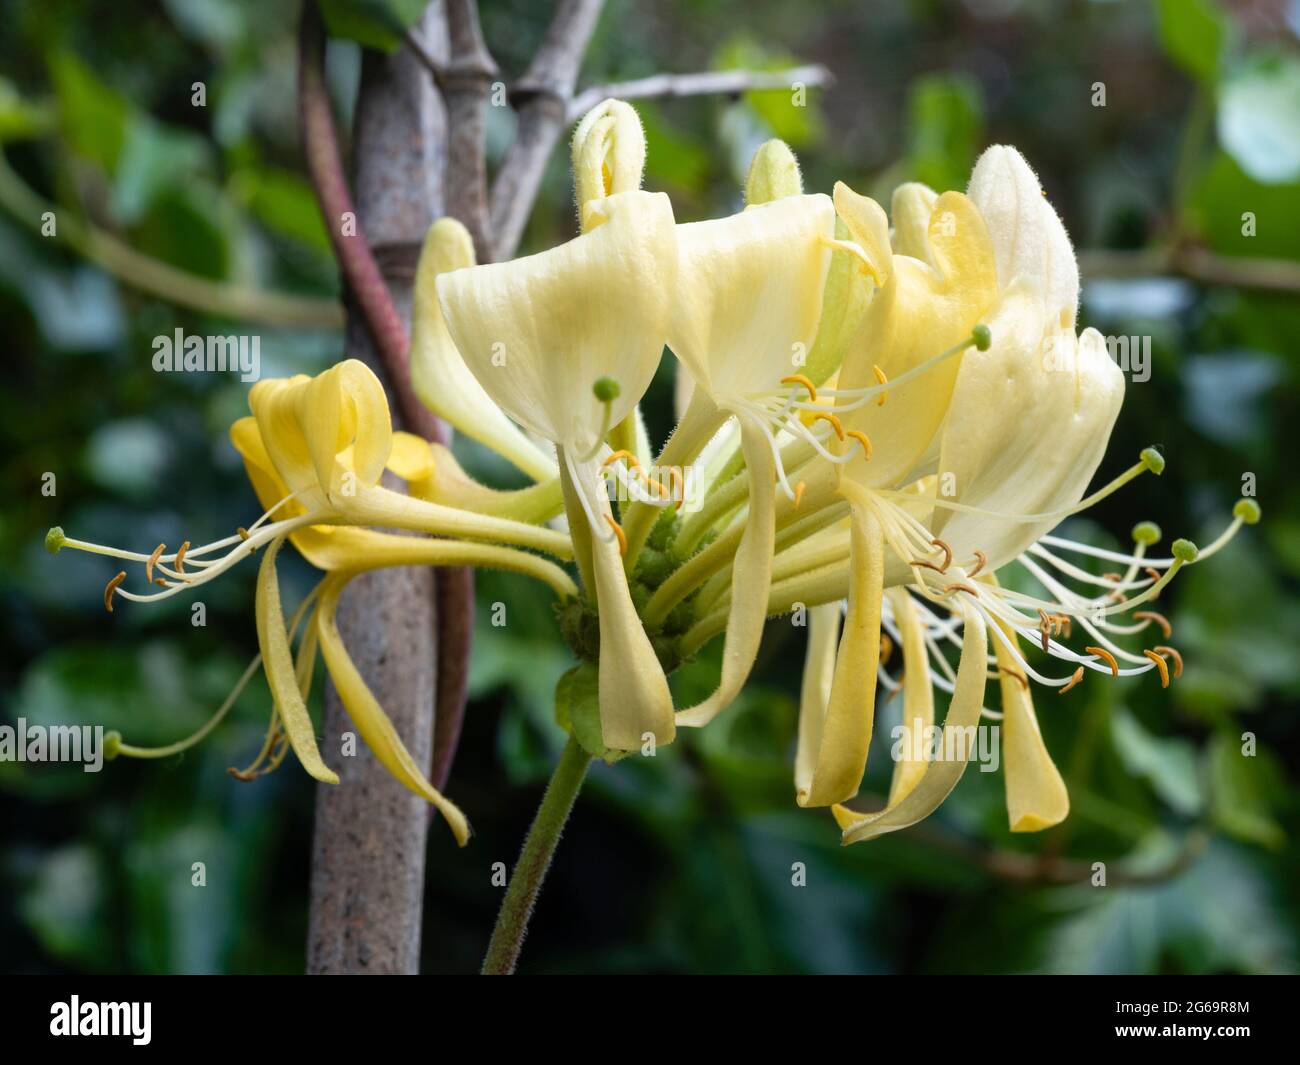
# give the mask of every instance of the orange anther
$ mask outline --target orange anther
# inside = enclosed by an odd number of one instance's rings
[[[846,433],[843,426],[838,417],[831,413],[824,411],[818,411],[811,416],[813,421],[823,420],[829,423],[840,441],[844,441]]]
[[[617,537],[619,544],[620,554],[625,556],[628,544],[626,536],[621,527],[609,514],[603,515],[604,519],[609,525]]]
[[[802,374],[793,374],[782,378],[780,384],[797,384],[803,386],[809,394],[810,401],[817,402],[817,391],[815,386],[809,378]]]
[[[1162,688],[1167,688],[1169,685],[1169,674],[1167,665],[1163,657],[1154,650],[1145,650],[1141,653],[1152,662],[1159,673],[1161,678]]]
[[[184,574],[184,560],[185,554],[190,545],[190,541],[184,541],[176,553],[175,558],[175,568],[178,573]]]
[[[621,449],[611,453],[603,462],[603,466],[608,466],[620,459],[624,460],[630,468],[634,468],[639,467],[640,463],[636,456],[626,449]]]
[[[877,365],[873,364],[873,371],[880,385],[883,386],[888,384],[888,378],[882,369]],[[885,391],[880,393],[877,402],[877,406],[883,406],[889,393]]]
[[[1106,662],[1111,670],[1113,677],[1119,677],[1119,668],[1118,663],[1112,654],[1108,651],[1102,648],[1094,646],[1085,647],[1086,652],[1092,654]]]
[[[242,540],[246,541],[251,538],[247,529],[241,526],[237,528],[236,532]]]
[[[945,541],[936,538],[930,541],[931,545],[938,547],[945,553],[945,559],[941,571],[942,572],[946,571],[951,565],[953,554],[951,547]]]
[[[1122,574],[1115,572],[1107,572],[1102,575],[1102,579],[1116,583],[1121,582],[1123,578]]]
[[[845,436],[854,438],[859,442],[863,449],[866,459],[870,460],[872,456],[872,445],[868,436],[863,432],[859,430],[850,430],[845,433]]]
[[[1181,676],[1183,669],[1183,660],[1181,655],[1175,648],[1164,645],[1157,645],[1152,649],[1163,657],[1167,655],[1173,659],[1173,677],[1176,679]]]
[[[1131,616],[1136,620],[1148,620],[1156,622],[1160,627],[1165,638],[1169,638],[1172,633],[1172,626],[1165,616],[1157,612],[1151,611],[1138,611]]]
[[[1076,669],[1071,678],[1072,679],[1059,689],[1058,694],[1063,694],[1070,690],[1081,682],[1085,672],[1084,668],[1081,666]]]
[[[888,634],[882,632],[880,636],[880,643],[879,660],[881,665],[886,665],[892,655],[894,647],[892,640]]]
[[[973,596],[978,597],[978,590],[971,585],[961,582],[955,582],[946,587],[945,592],[950,594],[955,590],[964,591]]]
[[[975,550],[973,553],[977,561],[977,565],[972,569],[968,571],[968,576],[973,577],[977,575],[987,564],[987,556],[982,550]]]
[[[150,583],[154,583],[153,572],[154,566],[165,549],[165,543],[160,543],[154,550],[146,563],[146,580]]]
[[[794,501],[793,504],[795,509],[799,508],[804,493],[806,489],[806,482],[801,480],[795,487]]]
[[[118,586],[126,579],[126,571],[121,571],[109,581],[105,589],[104,596],[104,603],[107,611],[113,613],[113,595]]]
[[[1153,582],[1158,582],[1162,579],[1162,575],[1152,567],[1146,567],[1144,571],[1151,578]],[[1159,591],[1155,595],[1151,596],[1152,600],[1159,598]]]

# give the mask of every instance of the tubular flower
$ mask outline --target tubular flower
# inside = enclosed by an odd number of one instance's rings
[[[1167,620],[1148,607],[1183,565],[1211,556],[1260,513],[1252,499],[1239,501],[1230,527],[1204,550],[1176,539],[1167,558],[1147,556],[1162,534],[1152,522],[1136,527],[1132,552],[1108,551],[1052,536],[1055,525],[1165,462],[1155,450],[1087,497],[1122,401],[1124,381],[1094,329],[1075,334],[1080,282],[1067,232],[1016,150],[995,146],[977,162],[967,193],[901,185],[886,211],[839,183],[832,196],[804,194],[797,159],[779,140],[758,149],[745,184],[746,209],[727,218],[677,225],[667,196],[641,190],[646,141],[634,110],[608,99],[577,124],[571,150],[579,235],[561,246],[507,263],[476,265],[467,232],[451,219],[430,227],[417,273],[412,347],[414,386],[431,409],[526,472],[535,484],[505,492],[475,482],[447,449],[393,429],[382,385],[362,363],[348,360],[317,376],[260,382],[230,435],[266,513],[246,529],[203,547],[136,553],[70,539],[55,528],[46,541],[142,564],[148,589],[126,589],[124,571],[109,582],[104,602],[164,599],[209,582],[263,547],[255,607],[260,652],[239,687],[262,665],[274,700],[265,740],[242,780],[271,771],[293,750],[312,777],[338,782],[319,751],[306,704],[319,654],[365,741],[396,779],[437,806],[461,843],[469,832],[463,814],[430,786],[352,662],[335,621],[340,594],[355,575],[385,565],[479,565],[509,569],[545,581],[558,595],[561,632],[580,658],[598,664],[595,686],[570,681],[562,700],[575,742],[603,757],[672,741],[677,725],[703,726],[737,697],[755,661],[766,617],[811,608],[793,783],[799,806],[830,806],[848,844],[904,828],[933,812],[959,782],[968,761],[906,742],[898,751],[885,809],[867,813],[847,809],[864,775],[879,688],[898,695],[910,735],[968,733],[986,716],[1001,722],[1009,826],[1033,832],[1061,822],[1070,802],[1034,714],[1034,684],[1068,693],[1091,671],[1114,677],[1156,672],[1165,686],[1182,672]],[[668,346],[677,360],[679,425],[654,461],[638,404]],[[666,673],[720,634],[725,636],[718,686],[704,701],[675,713]],[[275,565],[286,539],[325,575],[286,621]],[[116,747],[120,754],[155,758],[198,742],[232,706],[238,689],[204,728],[166,749]],[[1000,713],[983,707],[990,676],[1001,684]],[[1100,577],[1067,556],[1090,558],[1114,570]],[[1038,587],[1006,579],[1013,564]]]
[[[630,416],[657,368],[667,334],[678,259],[672,209],[666,195],[639,191],[645,141],[637,116],[626,104],[607,100],[581,122],[574,139],[574,172],[582,234],[563,246],[511,262],[452,271],[438,276],[437,291],[450,336],[482,388],[520,425],[557,445],[573,537],[588,588],[594,588],[600,631],[599,701],[605,746],[627,751],[642,746],[648,733],[659,743],[670,742],[674,734],[672,699],[663,670],[633,604],[622,561],[626,539],[611,510],[604,478],[607,435]]]
[[[126,575],[121,572],[107,587],[104,601],[111,612],[115,594],[137,603],[163,599],[205,585],[264,546],[255,595],[260,660],[274,701],[266,742],[253,764],[234,774],[244,780],[277,767],[290,747],[310,775],[328,784],[339,779],[321,758],[306,703],[318,649],[360,735],[395,778],[437,807],[462,845],[468,837],[468,825],[462,813],[429,784],[351,661],[334,622],[339,594],[354,575],[375,568],[412,565],[485,565],[514,570],[545,580],[562,598],[577,593],[569,576],[553,562],[500,544],[521,544],[562,556],[572,553],[566,536],[516,521],[462,511],[399,493],[378,484],[385,469],[418,485],[434,479],[433,454],[427,442],[405,433],[394,434],[381,383],[363,363],[346,361],[317,376],[258,382],[249,395],[253,416],[236,421],[230,433],[266,513],[249,527],[209,545],[167,553],[163,544],[148,555],[72,540],[56,529],[46,539],[51,550],[70,547],[144,564],[147,581],[160,589],[143,594],[121,587]],[[285,540],[290,538],[306,559],[327,572],[287,625],[280,598],[276,559]],[[435,533],[437,540],[372,531],[371,524]],[[119,753],[150,756],[150,752],[119,743]],[[306,624],[295,656],[290,644],[305,618]],[[217,716],[233,704],[233,694]]]
[[[944,729],[961,729],[978,722],[989,663],[1001,678],[1008,814],[1013,831],[1035,831],[1057,823],[1069,812],[1064,785],[1045,748],[1033,710],[1030,679],[1067,691],[1089,670],[1122,676],[1181,666],[1169,647],[1137,654],[1114,641],[1164,619],[1139,610],[1136,625],[1109,620],[1150,601],[1181,566],[1198,558],[1195,546],[1178,540],[1169,559],[1145,559],[1145,548],[1160,538],[1153,525],[1140,526],[1133,555],[1102,552],[1045,535],[1063,518],[1085,508],[1146,470],[1160,472],[1164,460],[1153,451],[1102,490],[1083,500],[1122,402],[1123,379],[1094,329],[1074,336],[1079,282],[1067,236],[1028,167],[1013,148],[993,148],[977,164],[967,200],[913,186],[895,197],[894,249],[884,249],[878,219],[862,242],[863,225],[850,226],[865,256],[924,278],[936,267],[945,277],[967,277],[958,289],[967,305],[946,300],[939,289],[907,306],[931,322],[949,323],[935,332],[938,347],[966,328],[972,336],[952,366],[932,443],[914,417],[907,450],[884,475],[865,456],[844,468],[841,485],[852,512],[847,555],[848,614],[830,685],[805,690],[803,713],[818,723],[801,727],[796,790],[803,804],[837,803],[857,789],[865,759],[877,676],[879,625],[903,647],[904,721],[926,729],[933,720],[929,681],[952,694]],[[927,763],[905,758],[897,764],[887,808],[869,816],[835,805],[846,843],[864,840],[915,823],[942,802],[961,776],[966,759]],[[898,440],[883,412],[871,403],[885,385],[852,387],[867,376],[850,354],[840,370],[842,421],[882,439]],[[1053,546],[1112,559],[1128,570],[1101,580],[1050,552]],[[1033,669],[1017,646],[1020,636],[1074,667],[1068,676],[1053,679]],[[1016,559],[1044,587],[1037,597],[1001,588],[993,572]],[[830,613],[810,640],[809,669],[827,676]],[[1200,558],[1219,548],[1259,510],[1246,500],[1229,529]],[[1080,654],[1058,639],[1081,627],[1094,644]],[[890,315],[888,279],[864,319]],[[944,641],[963,647],[955,675],[939,650]],[[1106,595],[1087,595],[1067,587],[1065,578],[1106,587]],[[804,586],[834,594],[835,578],[821,573]],[[930,225],[923,245],[915,217],[929,205]],[[931,361],[925,385],[945,384]],[[840,685],[852,709],[835,701]],[[863,206],[841,194],[851,211]],[[886,328],[875,335],[905,337]],[[952,241],[978,245],[954,250]],[[896,252],[901,244],[919,257]]]
[[[817,446],[818,433],[803,423],[782,382],[799,376],[816,336],[834,232],[834,208],[828,196],[801,194],[794,157],[768,145],[759,151],[748,184],[749,195],[777,195],[770,202],[752,203],[742,212],[724,219],[680,225],[677,229],[679,268],[668,343],[695,386],[686,412],[658,465],[672,467],[693,461],[723,422],[734,419],[748,490],[748,512],[734,539],[734,572],[744,577],[734,583],[719,686],[706,700],[677,714],[679,724],[703,726],[734,699],[744,683],[756,657],[766,614],[776,526],[775,485],[779,477],[792,501],[795,496],[782,471],[778,438],[791,433]],[[638,551],[648,527],[644,505],[640,514],[629,518],[630,555]]]

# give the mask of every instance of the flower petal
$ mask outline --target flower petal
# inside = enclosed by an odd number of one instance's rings
[[[678,725],[703,726],[733,701],[746,681],[757,656],[766,619],[775,541],[775,463],[766,430],[760,423],[742,417],[740,424],[743,451],[750,487],[748,512],[734,561],[731,603],[718,688],[705,701],[677,713]]]
[[[915,824],[937,809],[958,783],[968,764],[968,759],[947,759],[930,763],[920,780],[896,803],[890,803],[883,811],[865,816],[841,806],[832,809],[843,831],[843,844],[865,841]],[[986,678],[987,634],[982,614],[968,605],[962,607],[965,629],[955,689],[944,725],[945,735],[956,729],[973,732],[980,719]],[[975,745],[967,742],[964,747],[969,756]]]
[[[964,340],[997,299],[997,282],[992,247],[984,224],[973,204],[961,194],[949,192],[936,199],[930,219],[928,241],[935,267],[903,255],[893,256],[889,276],[871,301],[839,374],[837,387],[844,391],[877,385],[877,367],[892,381]],[[894,486],[916,465],[943,421],[962,357],[951,357],[929,368],[921,377],[890,389],[885,404],[870,402],[841,416],[846,427],[864,432],[874,444],[870,461],[860,454],[844,467],[844,476],[866,487]],[[841,215],[853,215],[848,206],[861,199],[841,184],[835,191]]]
[[[983,216],[992,236],[1001,288],[1009,288],[1019,277],[1038,290],[1054,326],[1073,330],[1079,298],[1079,274],[1071,242],[1060,219],[1046,199],[1038,179],[1018,150],[1010,146],[996,145],[987,149],[976,163],[967,192]]]
[[[460,222],[448,217],[435,221],[427,233],[417,268],[412,314],[411,367],[412,385],[422,402],[456,429],[502,455],[535,480],[553,479],[558,473],[554,458],[542,452],[499,408],[466,365],[447,328],[437,294],[436,277],[451,271],[476,265],[471,237]]]
[[[884,560],[884,545],[882,527],[869,499],[851,497],[851,573],[848,608],[840,641],[824,722],[816,738],[816,755],[810,777],[797,787],[796,800],[800,806],[824,806],[841,802],[857,794],[865,768],[873,727],[879,653]],[[815,730],[810,728],[808,738],[813,741]]]
[[[316,744],[314,728],[300,690],[281,606],[276,566],[276,558],[284,537],[278,537],[267,545],[258,573],[255,601],[255,611],[259,642],[265,673],[288,739],[301,764],[311,776],[320,781],[336,785],[339,781],[338,775],[324,764]]]
[[[927,771],[929,764],[927,735],[934,723],[934,699],[929,662],[920,616],[911,596],[905,589],[895,588],[887,592],[895,620],[903,639],[903,725],[906,729],[901,757],[897,759],[891,783],[888,805],[895,805],[911,792]],[[919,749],[922,753],[922,758],[913,757]]]
[[[833,602],[809,608],[808,640],[801,685],[798,739],[796,751],[794,780],[797,795],[809,792],[820,751],[822,735],[834,674],[841,616],[841,603]]]
[[[1068,816],[1070,803],[1064,781],[1046,749],[1035,714],[1028,679],[1023,677],[1019,666],[1000,640],[993,641],[999,669],[1003,716],[1002,725],[1004,772],[1009,825],[1012,832],[1029,832],[1040,831],[1060,823]],[[1014,643],[1017,635],[1001,621],[995,620],[1005,637]]]
[[[605,220],[562,246],[514,261],[453,271],[437,277],[437,292],[449,332],[466,363],[486,392],[519,424],[581,455],[595,447],[604,424],[617,424],[633,409],[653,377],[662,353],[677,265],[677,255],[671,205],[665,195],[627,191],[590,204]],[[604,376],[618,382],[619,394],[607,411],[593,393],[593,384]]]
[[[1049,346],[1041,347],[1042,311],[1037,298],[1019,286],[1006,294],[990,326],[993,342],[987,351],[969,350],[964,354],[942,438],[938,470],[940,483],[951,486],[947,500],[1004,515],[1047,513],[1074,505],[1083,494],[1101,460],[1123,399],[1124,379],[1097,331],[1089,329],[1076,340],[1070,331],[1049,332]],[[969,559],[976,548],[985,552],[991,571],[1009,562],[1057,524],[1059,519],[1025,522],[944,509],[940,500],[935,512],[934,534],[947,540],[959,557]]]
[[[371,692],[347,652],[337,626],[337,611],[339,596],[351,574],[341,574],[327,580],[316,614],[316,627],[323,657],[341,699],[361,737],[382,765],[406,788],[435,806],[451,829],[459,845],[464,847],[471,833],[465,815],[429,783],[405,746],[391,721]]]
[[[824,194],[784,197],[725,218],[677,226],[679,261],[676,296],[667,344],[688,369],[695,383],[719,401],[779,387],[780,378],[802,369],[816,335],[834,230],[834,207]]]

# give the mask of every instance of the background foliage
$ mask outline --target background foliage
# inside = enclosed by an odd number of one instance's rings
[[[1131,385],[1100,479],[1114,475],[1153,441],[1169,456],[1168,471],[1098,506],[1072,533],[1118,547],[1141,518],[1204,543],[1218,531],[1248,472],[1256,475],[1266,520],[1163,597],[1189,668],[1169,692],[1142,682],[1088,683],[1069,700],[1038,696],[1043,729],[1070,786],[1074,810],[1066,825],[1034,838],[1008,834],[998,774],[969,773],[939,815],[913,830],[845,850],[829,817],[793,807],[791,769],[802,630],[772,624],[755,685],[723,719],[654,758],[596,767],[562,848],[523,959],[527,971],[686,972],[1270,972],[1296,969],[1300,655],[1300,499],[1288,431],[1300,418],[1297,297],[1155,276],[1090,281],[1083,316],[1108,334],[1153,336],[1152,378]],[[784,92],[644,104],[651,187],[669,190],[683,221],[732,211],[752,148],[775,133],[801,152],[808,187],[826,192],[837,177],[882,198],[902,179],[960,188],[984,145],[1012,141],[1030,157],[1080,247],[1154,252],[1190,242],[1227,255],[1300,259],[1300,8],[1279,0],[994,0],[801,3],[613,0],[584,67],[587,84],[671,71],[823,61],[838,81],[799,110]],[[0,675],[5,720],[104,724],[140,744],[168,742],[202,723],[255,651],[251,567],[210,588],[207,628],[193,628],[185,601],[103,613],[107,561],[41,549],[46,527],[135,547],[223,536],[258,511],[224,431],[246,402],[238,380],[150,371],[155,334],[254,331],[143,296],[33,229],[7,196],[0,214],[0,312],[8,363],[0,407]],[[300,163],[293,123],[296,3],[195,0],[8,3],[0,4],[0,139],[11,166],[67,219],[88,218],[153,258],[213,279],[322,297],[338,291],[323,229]],[[259,746],[268,696],[255,684],[209,743],[168,763],[115,763],[96,776],[72,767],[0,764],[0,967],[8,971],[301,971],[313,785],[293,764],[251,786],[225,775]],[[439,829],[430,834],[425,969],[466,972],[477,966],[499,898],[489,866],[512,861],[562,739],[552,719],[553,685],[568,664],[546,597],[518,579],[481,578],[472,703],[451,790],[478,832],[464,853]],[[542,32],[548,4],[483,0],[484,31],[504,71],[517,74]],[[326,328],[261,328],[264,376],[321,369],[340,355],[340,335]],[[1026,869],[1007,854],[1052,854],[1157,878],[1149,885],[1043,885],[1007,874]],[[550,246],[573,229],[564,158],[555,159],[527,237],[530,247]],[[358,77],[357,46],[341,41],[330,50],[331,79],[344,117]],[[646,407],[656,433],[668,429],[671,383],[667,360]],[[1210,843],[1187,869],[1167,875],[1188,833],[1206,831]],[[864,791],[883,794],[890,760],[876,749]],[[505,149],[511,118],[494,112],[488,134],[495,159]],[[707,660],[676,679],[682,689],[709,684]],[[504,473],[469,448],[465,459],[486,477]],[[1238,756],[1243,731],[1259,737],[1258,758]],[[192,861],[207,862],[208,887],[190,887]],[[491,603],[507,603],[508,626],[488,625]],[[806,863],[807,887],[791,887],[791,863]],[[207,107],[191,106],[193,82],[207,84]],[[1255,212],[1258,235],[1242,236],[1242,212]],[[43,473],[58,475],[53,499],[39,492]]]

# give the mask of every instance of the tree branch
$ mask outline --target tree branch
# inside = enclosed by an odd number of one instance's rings
[[[1175,275],[1207,285],[1222,285],[1277,292],[1300,292],[1300,261],[1219,256],[1199,246],[1183,243],[1172,247],[1133,251],[1080,251],[1079,256],[1080,271],[1087,279]]]
[[[757,71],[731,70],[681,74],[661,74],[635,80],[585,88],[568,103],[567,121],[572,123],[605,98],[634,99],[704,95],[736,94],[758,90],[793,89],[798,86],[823,88],[833,84],[834,78],[827,68],[818,64],[810,64],[782,71]]]
[[[47,202],[25,184],[0,152],[0,204],[22,223],[40,233],[46,212],[55,218],[57,236],[84,257],[125,284],[176,305],[213,315],[273,326],[307,327],[336,329],[343,324],[343,308],[333,300],[292,296],[200,277],[139,252],[111,234]]]
[[[555,16],[527,70],[513,88],[510,96],[518,114],[517,132],[491,190],[490,216],[497,260],[510,258],[516,251],[534,203],[548,159],[567,122],[568,103],[573,94],[579,67],[603,5],[603,0],[560,0]]]
[[[473,239],[479,262],[491,261],[493,254],[488,203],[485,145],[485,109],[492,82],[498,78],[498,69],[486,47],[480,25],[477,0],[447,0],[447,14],[450,42],[450,60],[444,68],[439,82],[447,106],[450,134],[447,173],[447,213],[464,224]]]
[[[414,431],[437,434],[439,422],[412,397],[407,366],[407,329],[413,276],[400,251],[416,247],[443,203],[441,183],[446,144],[445,117],[438,95],[409,49],[389,57],[365,51],[354,128],[356,206],[389,272],[385,277],[358,224],[356,237],[338,239],[341,213],[352,208],[323,82],[323,31],[314,2],[303,4],[300,115],[309,167],[354,299],[350,305],[346,352],[375,366],[399,398],[394,422]],[[426,803],[394,780],[364,745],[348,756],[343,737],[355,728],[331,683],[326,689],[322,750],[333,751],[340,786],[318,785],[313,843],[307,971],[313,973],[412,973],[418,969],[428,820]],[[432,746],[437,655],[434,572],[424,567],[366,573],[354,580],[342,597],[338,622],[350,653],[417,763],[428,765]],[[441,17],[441,5],[431,5],[426,25]]]
[[[324,79],[325,26],[314,2],[304,2],[300,31],[299,112],[302,147],[328,232],[349,291],[365,320],[403,421],[409,430],[441,442],[446,434],[439,420],[418,401],[410,382],[407,328],[392,300],[353,203],[341,163],[338,141]],[[345,236],[344,216],[352,219]]]

